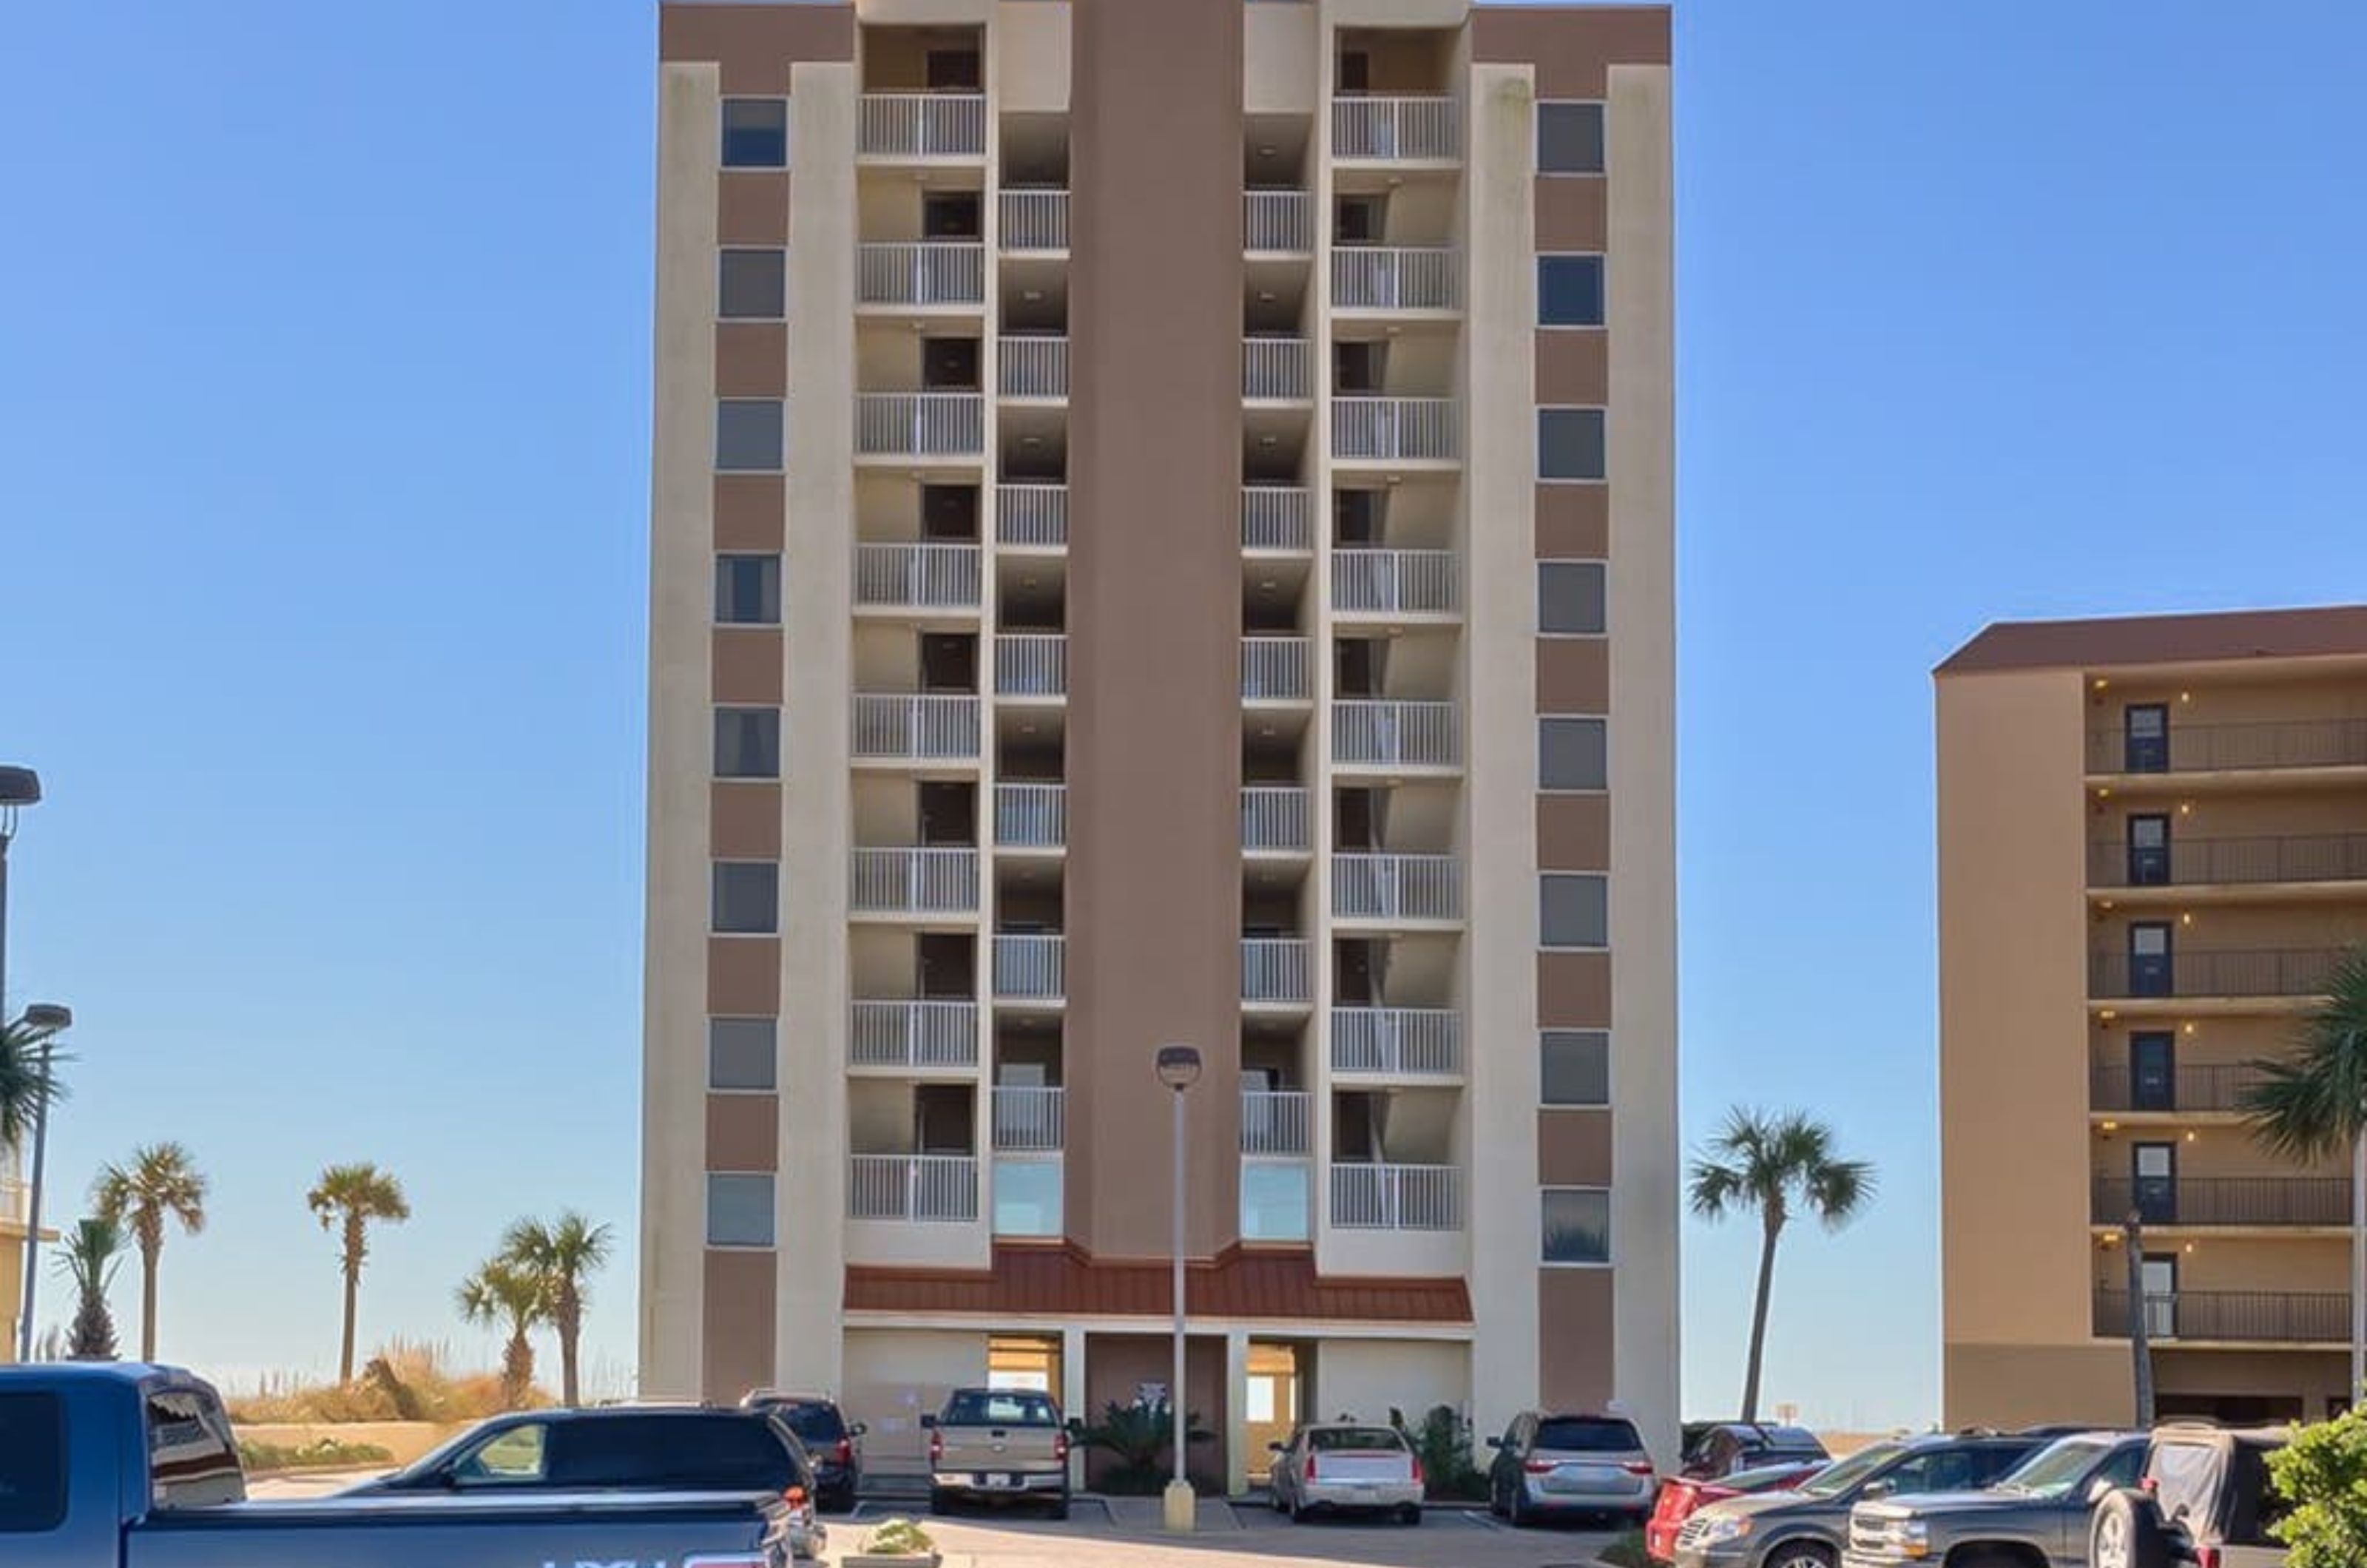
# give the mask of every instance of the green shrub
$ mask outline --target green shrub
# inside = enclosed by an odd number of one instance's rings
[[[883,1522],[866,1536],[862,1550],[864,1555],[926,1557],[934,1551],[934,1541],[923,1528],[912,1520],[901,1517],[893,1517]]]
[[[2289,1568],[2353,1568],[2367,1561],[2367,1417],[2355,1408],[2333,1419],[2301,1427],[2290,1445],[2268,1457],[2274,1489],[2293,1506],[2286,1517],[2271,1527],[2271,1533],[2287,1544]]]
[[[1398,1412],[1392,1411],[1393,1419],[1412,1445],[1423,1467],[1428,1496],[1434,1501],[1485,1501],[1489,1494],[1487,1475],[1475,1463],[1472,1452],[1472,1429],[1454,1407],[1441,1404],[1429,1409],[1417,1427],[1407,1428]]]
[[[1095,1482],[1102,1491],[1117,1495],[1148,1495],[1159,1494],[1172,1475],[1172,1452],[1170,1440],[1172,1423],[1168,1405],[1122,1404],[1113,1401],[1106,1405],[1100,1422],[1085,1430],[1081,1440],[1086,1448],[1110,1455],[1109,1463],[1100,1471]],[[1213,1442],[1216,1434],[1203,1426],[1198,1413],[1187,1411],[1184,1419],[1187,1444]],[[1222,1483],[1206,1476],[1189,1476],[1195,1491],[1221,1495]]]
[[[242,1464],[247,1472],[257,1473],[311,1468],[354,1468],[377,1464],[391,1464],[392,1455],[387,1449],[375,1444],[348,1442],[323,1437],[310,1443],[289,1446],[241,1438],[238,1444]]]

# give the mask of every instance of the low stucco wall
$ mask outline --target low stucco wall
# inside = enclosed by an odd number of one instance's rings
[[[347,1445],[370,1444],[387,1450],[395,1465],[408,1464],[473,1423],[374,1422],[367,1423],[298,1423],[237,1424],[233,1430],[243,1439],[292,1449],[317,1443],[325,1438]]]

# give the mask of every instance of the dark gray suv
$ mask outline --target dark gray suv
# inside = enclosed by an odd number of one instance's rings
[[[1852,1510],[1861,1503],[1897,1495],[1961,1491],[1986,1486],[2045,1445],[2048,1435],[1979,1431],[1896,1438],[1872,1445],[1809,1476],[1794,1491],[1733,1498],[1710,1505],[1691,1515],[1677,1537],[1676,1568],[1839,1568],[1848,1534]]]
[[[1852,1513],[1844,1568],[1891,1568],[1897,1564],[1944,1562],[1957,1568],[2023,1568],[2041,1562],[2052,1568],[2078,1568],[2086,1562],[2090,1511],[2100,1493],[2135,1484],[2146,1455],[2146,1438],[2140,1433],[2100,1430],[2058,1438],[1984,1490],[1892,1496],[1859,1504]]]

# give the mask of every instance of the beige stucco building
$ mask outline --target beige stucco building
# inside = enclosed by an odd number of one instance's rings
[[[0,1365],[15,1360],[23,1304],[22,1292],[25,1242],[28,1238],[28,1194],[17,1150],[0,1144],[0,1321],[6,1325],[6,1341],[0,1344]],[[51,1238],[45,1228],[44,1242]]]
[[[2254,1061],[2282,1050],[2341,950],[2367,938],[2367,608],[1995,625],[1937,671],[1945,1402],[1949,1423],[2127,1419],[2132,1406],[2129,1270],[2120,1226],[2133,1210],[2144,1218],[2139,1297],[2154,1343],[2159,1412],[2240,1419],[2322,1416],[2347,1397],[2349,1182],[2344,1169],[2295,1170],[2258,1149],[2237,1111]]]
[[[1204,1468],[1247,1475],[1293,1416],[1456,1405],[1489,1430],[1525,1407],[1625,1405],[1673,1458],[1677,1376],[1670,67],[1666,8],[1474,8],[1458,0],[857,0],[857,4],[667,4],[661,28],[641,1374],[645,1393],[733,1396],[758,1383],[828,1389],[869,1426],[874,1466],[919,1465],[918,1416],[954,1383],[1031,1381],[1091,1411],[1167,1380],[1170,1102],[1151,1066],[1162,1043],[1196,1045],[1206,1065],[1189,1103],[1190,1403],[1220,1436]]]

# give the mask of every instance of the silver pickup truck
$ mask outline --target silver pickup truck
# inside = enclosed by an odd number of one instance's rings
[[[2143,1435],[2105,1430],[2067,1436],[2046,1446],[1986,1489],[1885,1497],[1858,1503],[1852,1511],[1844,1568],[1896,1568],[1902,1564],[1943,1563],[1958,1568],[2079,1568],[2086,1563],[2090,1509],[2104,1492],[2135,1484],[2147,1448]]]
[[[1057,1404],[1047,1393],[1020,1390],[974,1388],[953,1390],[940,1412],[922,1418],[929,1436],[932,1512],[943,1514],[956,1503],[1033,1500],[1048,1505],[1051,1517],[1067,1518],[1070,1500],[1070,1444],[1075,1424],[1064,1419]]]

